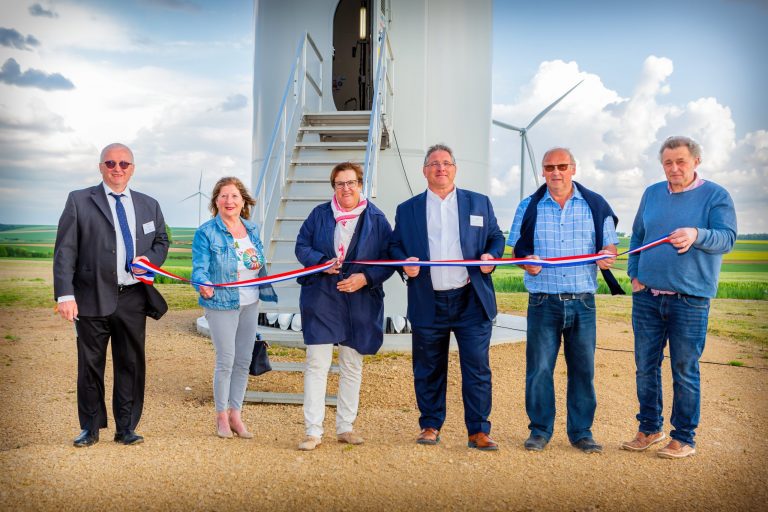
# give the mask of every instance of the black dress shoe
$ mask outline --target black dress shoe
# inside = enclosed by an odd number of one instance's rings
[[[579,439],[579,440],[571,444],[576,448],[587,454],[596,453],[602,453],[603,447],[590,437]]]
[[[86,447],[91,446],[97,443],[99,439],[99,434],[98,430],[93,431],[85,429],[80,432],[80,433],[74,440],[73,445],[76,447]]]
[[[145,439],[140,435],[138,435],[135,431],[131,430],[127,430],[125,431],[117,432],[114,437],[114,441],[120,443],[124,445],[133,445],[142,443]]]
[[[532,451],[541,451],[545,448],[549,441],[544,437],[539,435],[535,435],[531,434],[524,444],[525,449]]]

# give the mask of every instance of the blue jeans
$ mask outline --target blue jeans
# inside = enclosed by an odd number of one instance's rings
[[[586,295],[581,298],[569,300],[561,300],[558,295],[530,294],[528,308],[526,355],[526,411],[530,420],[529,428],[532,435],[544,436],[548,441],[552,435],[556,410],[553,375],[562,338],[564,345],[564,353],[567,366],[567,433],[570,441],[574,443],[583,438],[592,438],[591,428],[597,403],[594,387],[594,358],[596,339],[595,301],[593,295]]]
[[[639,431],[649,434],[661,431],[663,427],[662,377],[661,366],[664,356],[664,348],[668,341],[673,380],[673,401],[671,423],[674,428],[669,435],[682,443],[695,446],[694,438],[700,415],[700,379],[699,360],[704,350],[710,303],[708,298],[679,295],[654,295],[646,289],[633,294],[632,320],[635,339],[636,385],[640,409],[637,418],[640,423]]]

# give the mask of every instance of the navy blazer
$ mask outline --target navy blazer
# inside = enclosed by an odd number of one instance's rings
[[[71,192],[59,221],[54,252],[54,298],[74,294],[80,316],[108,316],[116,310],[118,295],[115,228],[110,207],[102,183],[92,187]],[[155,266],[161,266],[167,255],[169,244],[163,216],[159,205],[155,199],[131,189],[136,222],[135,231],[136,256],[146,256]],[[155,289],[147,286],[150,302],[163,300]],[[154,230],[144,233],[143,225],[151,221],[154,225]]]
[[[382,283],[394,273],[394,268],[382,266],[365,266],[353,264],[344,264],[339,275],[319,273],[303,277],[296,280],[301,284],[300,303],[304,341],[306,345],[336,343],[353,348],[362,354],[376,354],[383,342],[384,308],[383,302],[384,294]],[[300,229],[295,246],[295,255],[303,266],[313,266],[335,258],[334,233],[336,224],[331,205],[327,202],[315,207]],[[369,201],[359,220],[348,250],[346,260],[373,260],[386,259],[391,228],[383,212]],[[368,284],[354,293],[340,293],[336,287],[338,282],[352,274],[362,272],[366,277]]]
[[[489,198],[483,194],[456,188],[457,195],[460,241],[464,259],[478,259],[484,253],[491,254],[495,259],[503,256],[505,242],[503,234],[499,227]],[[400,260],[415,256],[421,260],[430,260],[426,210],[426,191],[398,205],[396,213],[395,226],[391,239],[389,250],[390,258]],[[432,325],[435,315],[435,300],[429,267],[421,267],[419,274],[414,278],[407,278],[408,292],[408,318],[412,325],[426,327]],[[470,282],[489,320],[494,319],[497,313],[495,294],[491,275],[482,273],[479,267],[467,267]],[[482,226],[473,226],[470,222],[470,216],[482,217]]]

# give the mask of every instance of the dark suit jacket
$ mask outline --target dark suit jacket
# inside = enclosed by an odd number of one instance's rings
[[[460,238],[462,251],[464,259],[478,259],[485,252],[496,258],[503,256],[505,242],[503,234],[499,228],[489,198],[481,194],[457,188],[457,196]],[[390,244],[390,258],[395,259],[404,259],[415,256],[421,260],[430,260],[428,235],[426,219],[426,191],[399,205],[396,212],[395,225]],[[417,277],[408,279],[408,318],[413,326],[428,326],[433,323],[435,314],[435,301],[429,267],[422,267]],[[492,320],[497,314],[495,295],[491,275],[482,273],[478,267],[467,267],[471,285],[476,293],[488,318]],[[470,216],[482,217],[482,226],[473,226],[470,222]]]
[[[116,310],[118,296],[115,228],[112,215],[102,183],[96,186],[71,192],[59,221],[54,253],[54,298],[74,294],[80,316],[108,316]],[[169,244],[162,212],[156,200],[144,194],[131,190],[136,220],[135,232],[136,256],[146,256],[153,264],[160,266],[165,261]],[[149,316],[158,317],[165,313],[162,309],[165,304],[158,292],[147,285]],[[150,221],[154,222],[155,230],[145,234],[142,226]]]

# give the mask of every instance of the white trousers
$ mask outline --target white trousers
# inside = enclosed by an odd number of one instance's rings
[[[323,344],[321,345],[308,345],[306,352],[306,367],[304,375],[304,403],[303,407],[305,422],[306,435],[310,436],[321,437],[323,433],[323,425],[325,414],[325,402],[328,373],[332,362],[333,350],[333,344]],[[353,430],[353,424],[357,415],[361,382],[362,378],[363,356],[354,349],[346,346],[339,346],[339,360],[340,376],[337,398],[336,431],[337,435]]]

